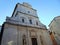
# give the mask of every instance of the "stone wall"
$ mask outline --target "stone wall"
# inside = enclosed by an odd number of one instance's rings
[[[36,28],[31,27],[23,26],[14,25],[6,23],[4,27],[3,38],[2,36],[2,41],[1,45],[11,45],[9,44],[14,45],[23,45],[23,41],[24,35],[26,40],[24,41],[26,41],[26,45],[32,45],[31,37],[32,38],[36,38],[37,40],[38,45],[42,45],[41,44],[40,36],[42,36],[43,40],[43,44],[46,45],[52,45],[49,35],[50,34],[46,31],[48,30]]]

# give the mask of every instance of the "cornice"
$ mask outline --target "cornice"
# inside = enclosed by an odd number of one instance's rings
[[[29,27],[34,28],[45,30],[49,30],[48,29],[36,27],[24,25],[20,24],[19,26],[19,24],[15,24],[7,22],[4,22],[4,24],[9,24],[17,26]]]
[[[30,14],[25,13],[18,11],[17,12],[28,15],[38,18],[38,16],[34,16]]]

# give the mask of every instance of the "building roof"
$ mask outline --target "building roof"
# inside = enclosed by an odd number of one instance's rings
[[[16,10],[18,5],[21,5],[26,7],[30,7],[30,9],[37,11],[36,9],[33,9],[31,5],[27,3],[23,2],[23,4],[17,3],[12,14],[12,18]]]
[[[50,24],[47,26],[50,26],[52,22],[58,18],[60,18],[60,16],[55,16],[57,17],[54,17]]]

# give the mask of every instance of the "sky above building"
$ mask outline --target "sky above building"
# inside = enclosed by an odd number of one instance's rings
[[[60,0],[0,0],[0,25],[2,25],[6,18],[6,16],[12,17],[11,16],[12,14],[16,4],[19,2],[20,3],[26,2],[30,4],[30,6],[31,4],[33,8],[37,10],[37,14],[39,18],[40,22],[41,22],[48,27],[48,26],[53,19],[54,17],[59,16],[60,16]]]

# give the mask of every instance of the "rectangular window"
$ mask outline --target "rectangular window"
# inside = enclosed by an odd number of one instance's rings
[[[24,23],[24,19],[22,19],[23,24]]]
[[[32,20],[31,19],[29,20],[30,24],[32,24]]]
[[[36,22],[36,25],[38,25],[38,22]]]

